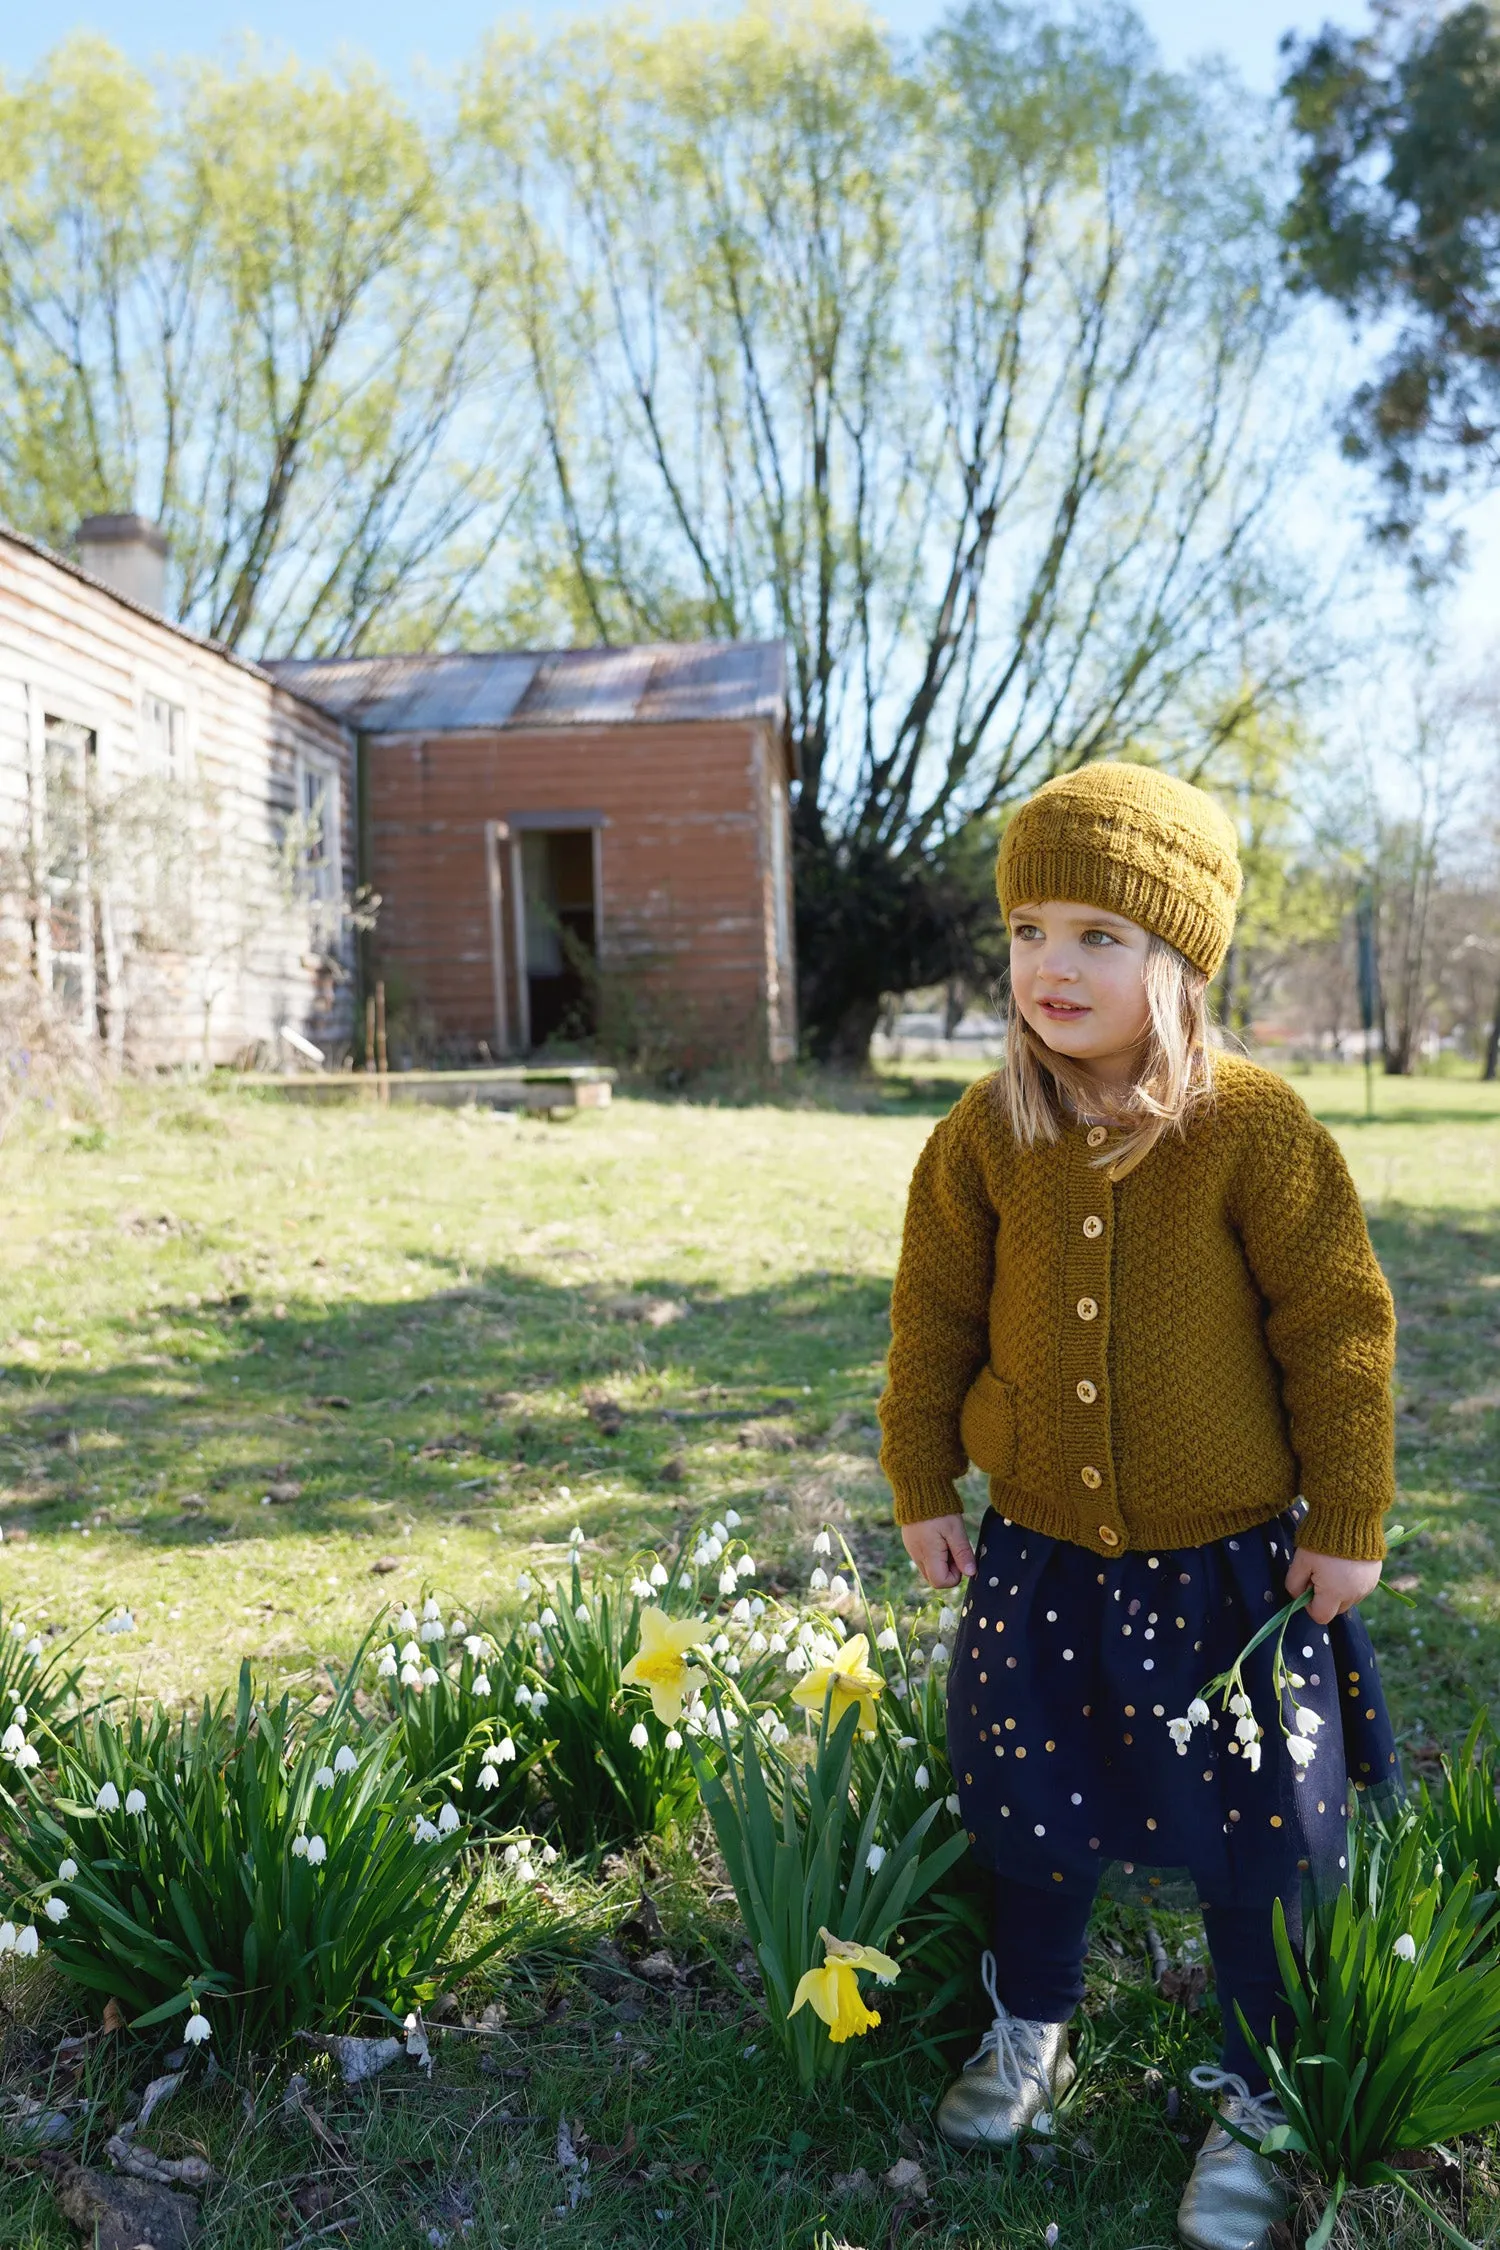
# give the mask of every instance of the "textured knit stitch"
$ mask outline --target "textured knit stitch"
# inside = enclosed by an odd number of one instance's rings
[[[1217,1055],[1214,1105],[1112,1185],[1082,1125],[1068,1124],[1057,1143],[1021,1146],[1010,1127],[998,1078],[981,1079],[932,1133],[914,1172],[894,1293],[882,1457],[901,1523],[962,1511],[954,1483],[970,1462],[989,1473],[992,1506],[1020,1525],[1112,1555],[1128,1548],[1198,1546],[1270,1519],[1301,1494],[1309,1504],[1301,1541],[1316,1552],[1362,1560],[1383,1556],[1382,1516],[1394,1497],[1393,1409],[1394,1311],[1340,1150],[1285,1080],[1233,1054]]]
[[[1241,882],[1235,830],[1227,815],[1205,792],[1153,768],[1105,761],[1085,766],[1044,786],[1020,807],[1005,831],[996,869],[997,893],[1006,916],[1018,905],[1068,900],[1111,909],[1168,942],[1210,978],[1219,971],[1230,940]]]

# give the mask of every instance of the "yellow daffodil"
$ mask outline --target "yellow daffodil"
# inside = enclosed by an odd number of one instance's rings
[[[704,1684],[705,1675],[685,1662],[686,1652],[711,1638],[713,1627],[694,1620],[676,1621],[657,1607],[643,1609],[640,1619],[641,1641],[637,1654],[624,1666],[621,1677],[624,1684],[641,1685],[648,1689],[657,1720],[671,1726],[681,1715],[685,1696]]]
[[[822,1928],[819,1933],[825,1948],[825,1963],[821,1968],[809,1970],[800,1979],[789,2014],[795,2014],[807,2003],[828,2027],[831,2043],[841,2043],[851,2037],[863,2035],[880,2024],[879,2012],[867,2008],[859,1989],[856,1972],[861,1969],[872,1972],[880,1982],[891,1983],[899,1973],[899,1964],[874,1948],[838,1939]]]
[[[866,1665],[869,1644],[865,1634],[856,1634],[828,1662],[815,1665],[797,1683],[791,1692],[794,1702],[815,1713],[820,1713],[831,1686],[830,1726],[835,1726],[852,1704],[860,1706],[859,1732],[869,1737],[876,1733],[875,1701],[885,1686],[881,1675]]]

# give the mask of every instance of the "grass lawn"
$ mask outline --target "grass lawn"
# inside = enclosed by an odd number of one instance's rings
[[[560,1125],[423,1109],[309,1111],[227,1089],[132,1088],[104,1127],[25,1118],[0,1149],[0,1602],[44,1633],[129,1605],[138,1630],[85,1642],[93,1687],[177,1699],[228,1683],[241,1654],[275,1675],[310,1680],[355,1645],[379,1604],[431,1588],[469,1610],[501,1610],[517,1564],[561,1563],[572,1524],[612,1558],[671,1541],[707,1506],[741,1510],[766,1582],[803,1583],[818,1522],[842,1525],[870,1580],[908,1584],[874,1456],[886,1303],[908,1172],[957,1085],[923,1071],[889,1075],[849,1107],[625,1101]],[[1184,2090],[1187,2065],[1212,2053],[1215,2020],[1157,2000],[1132,1909],[1104,1913],[1092,1965],[1087,2068],[1057,2144],[997,2166],[947,2158],[927,2116],[946,2068],[894,2010],[835,2102],[810,2106],[778,2077],[751,2012],[711,1966],[733,1923],[690,1852],[560,1876],[530,1902],[503,1971],[504,2034],[445,2037],[432,2087],[416,2074],[314,2096],[345,2156],[224,2082],[164,2114],[152,2143],[170,2154],[201,2143],[228,2179],[205,2203],[205,2241],[224,2246],[452,2241],[503,2244],[872,2244],[910,2232],[974,2249],[1043,2242],[1112,2250],[1172,2242],[1171,2216],[1201,2125]],[[1380,1084],[1370,1125],[1358,1074],[1297,1079],[1349,1155],[1401,1313],[1401,1516],[1428,1526],[1397,1567],[1419,1607],[1375,1599],[1370,1612],[1402,1741],[1420,1768],[1500,1683],[1500,1090],[1448,1078]],[[0,1982],[4,2074],[39,2091],[60,2001],[7,1964]],[[599,1950],[646,1880],[658,1902],[678,1973],[665,1987],[600,1961]],[[29,2250],[73,2239],[34,2171],[0,2171],[0,2242]],[[931,2196],[840,2199],[833,2176],[917,2155]],[[570,2210],[556,2140],[563,2115],[593,2137],[590,2194]],[[1190,1944],[1190,1919],[1166,1919],[1168,1946]],[[148,2072],[132,2057],[90,2070]]]

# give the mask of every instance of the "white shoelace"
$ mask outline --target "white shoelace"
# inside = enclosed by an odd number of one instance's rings
[[[975,2065],[989,2055],[996,2057],[996,2077],[1003,2091],[1016,2098],[1022,2097],[1029,2083],[1039,2088],[1045,2101],[1052,2099],[1040,2047],[1041,2025],[1013,2017],[999,2000],[995,1957],[987,1950],[982,1957],[982,1980],[995,2017],[972,2061]]]
[[[1237,2074],[1206,2065],[1192,2067],[1189,2074],[1191,2085],[1208,2094],[1228,2095],[1238,2107],[1234,2122],[1263,2139],[1272,2128],[1286,2122],[1283,2113],[1273,2094],[1252,2095],[1245,2080]]]

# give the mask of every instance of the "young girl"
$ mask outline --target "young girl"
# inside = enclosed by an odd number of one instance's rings
[[[994,1875],[994,1943],[982,1966],[995,2023],[939,2109],[940,2130],[958,2146],[1003,2146],[1048,2111],[1073,2077],[1065,2025],[1079,2003],[1089,1913],[1104,1866],[1189,1868],[1203,1906],[1225,2030],[1222,2071],[1194,2074],[1254,2139],[1279,2120],[1235,2017],[1264,2039],[1278,1999],[1271,1907],[1281,1897],[1295,1937],[1304,1881],[1339,1882],[1352,1789],[1394,1779],[1395,1755],[1369,1640],[1354,1610],[1380,1579],[1383,1515],[1393,1496],[1393,1309],[1340,1151],[1283,1079],[1211,1044],[1204,996],[1230,941],[1240,878],[1233,826],[1203,792],[1145,767],[1100,763],[1046,785],[1010,821],[996,875],[1011,940],[1011,1004],[1004,1071],[977,1083],[934,1132],[915,1168],[894,1295],[882,1458],[907,1549],[932,1587],[968,1582],[949,1687],[950,1755],[973,1852]],[[1257,2250],[1285,2205],[1275,2165],[1215,2125],[1198,2157],[1178,2218],[1192,2250]],[[1170,1728],[1285,1599],[1313,1588],[1285,1640],[1303,1732],[1272,1690],[1270,1641],[1245,1670],[1257,1741],[1223,1718]],[[990,1506],[972,1550],[955,1486],[970,1462],[988,1473]]]

